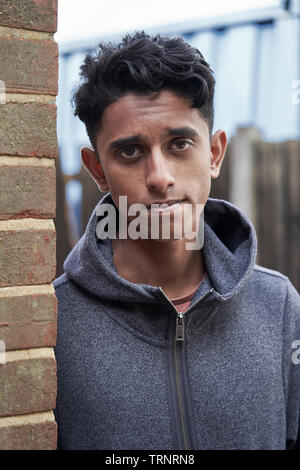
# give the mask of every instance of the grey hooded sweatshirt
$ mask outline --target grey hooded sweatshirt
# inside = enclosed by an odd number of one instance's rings
[[[85,233],[64,262],[65,273],[54,281],[58,304],[58,332],[55,353],[57,362],[58,390],[55,414],[58,425],[58,449],[169,450],[200,449],[273,449],[300,449],[300,296],[286,276],[255,264],[256,252],[256,238],[253,226],[238,208],[223,200],[209,199],[204,210],[205,225],[203,255],[208,274],[200,285],[182,319],[159,286],[131,283],[118,274],[114,265],[110,240],[99,240],[96,235],[97,217],[95,208],[88,223]],[[108,193],[99,203],[113,201]]]

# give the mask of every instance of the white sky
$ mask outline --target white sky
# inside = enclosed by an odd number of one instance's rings
[[[225,15],[230,13],[267,7],[279,4],[279,0],[58,0],[58,29],[54,39],[59,43],[77,41],[112,35],[119,33],[131,31],[135,29],[147,28],[198,19]]]

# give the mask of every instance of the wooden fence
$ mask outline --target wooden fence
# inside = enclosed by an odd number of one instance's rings
[[[258,250],[257,263],[269,268],[277,270],[289,277],[296,287],[300,290],[300,152],[300,141],[289,141],[277,143],[263,142],[258,131],[252,128],[241,128],[229,143],[220,177],[214,181],[211,193],[213,197],[226,199],[240,207],[249,217],[256,229],[258,241]]]
[[[262,141],[259,131],[253,128],[240,128],[234,137],[230,140],[222,167],[220,177],[212,182],[211,196],[230,201],[242,209],[248,216],[256,228],[258,240],[258,250],[257,263],[269,268],[277,270],[288,276],[299,291],[300,288],[300,141],[290,141],[278,143],[267,143]],[[72,232],[70,218],[64,196],[66,184],[73,179],[80,182],[82,186],[81,219],[81,228],[79,236],[83,233],[92,210],[102,195],[84,167],[76,176],[64,176],[57,161],[57,216],[56,220],[57,238],[57,275],[61,274],[63,261],[69,251],[78,239]]]

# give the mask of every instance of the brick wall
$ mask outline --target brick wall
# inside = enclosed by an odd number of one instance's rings
[[[55,98],[57,93],[58,49],[53,37],[57,23],[57,0],[0,0],[0,312],[0,449],[56,449],[57,429],[53,413],[56,397],[56,365],[53,350],[56,339],[57,302],[52,284],[56,271],[55,248],[56,237],[53,219],[55,215],[55,159],[58,153],[56,134],[56,113]]]

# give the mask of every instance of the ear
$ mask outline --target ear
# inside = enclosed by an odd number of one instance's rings
[[[108,190],[108,187],[102,165],[101,164],[95,151],[88,147],[81,147],[81,155],[82,161],[85,167],[88,171],[98,186],[101,192],[104,192]]]
[[[226,134],[224,130],[217,130],[211,138],[211,160],[210,164],[211,168],[210,175],[211,173],[211,178],[217,178],[219,175],[222,163],[224,158],[227,145],[227,138]]]

